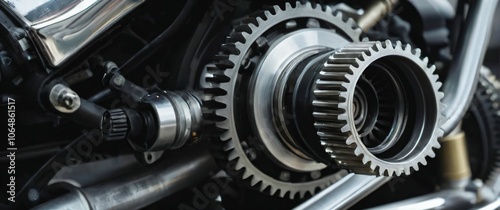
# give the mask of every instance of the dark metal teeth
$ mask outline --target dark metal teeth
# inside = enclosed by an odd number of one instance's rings
[[[128,120],[125,113],[122,109],[112,109],[114,110],[110,110],[105,113],[105,118],[106,122],[104,122],[103,130],[105,138],[109,141],[118,140],[122,140],[126,138],[129,129],[128,126]]]

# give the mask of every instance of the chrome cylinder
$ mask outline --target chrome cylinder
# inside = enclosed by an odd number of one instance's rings
[[[202,124],[201,102],[191,93],[182,91],[176,92],[165,92],[151,94],[143,98],[143,103],[149,108],[153,115],[154,121],[153,125],[157,126],[156,132],[157,130],[156,138],[144,144],[131,141],[132,146],[139,151],[161,151],[167,149],[176,149],[182,146],[190,139],[194,139],[198,138],[198,132]]]

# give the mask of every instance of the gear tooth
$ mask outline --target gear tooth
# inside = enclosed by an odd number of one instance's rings
[[[436,156],[434,151],[432,150],[432,146],[429,150],[429,152],[428,156],[432,158],[434,158]]]
[[[428,65],[429,61],[428,57],[424,57],[423,60],[423,62],[426,64],[424,65]]]
[[[370,160],[369,159],[365,154],[362,158],[362,164],[365,165],[369,164]],[[356,156],[358,156],[362,154],[362,150],[361,152],[360,149],[356,148],[355,153]],[[370,167],[373,171],[375,169],[375,167],[374,169],[375,165],[370,165]]]
[[[273,8],[276,13],[278,12],[282,12],[284,10],[280,9],[282,8],[277,5],[274,5]]]
[[[356,26],[356,22],[351,18],[349,17],[346,22],[349,26],[353,27]]]
[[[228,158],[229,162],[230,161],[234,160],[238,158],[238,155],[236,151],[232,150],[232,149],[234,149],[235,148],[230,146],[228,147],[223,148],[225,152],[226,151],[227,151],[231,150],[229,153]],[[232,147],[229,149],[227,148]]]
[[[266,10],[264,13],[267,18],[274,16],[273,15],[270,11]]]
[[[416,165],[412,168],[416,171],[419,171],[419,163],[415,164]],[[408,175],[412,172],[411,171],[409,168],[408,171],[407,175]]]
[[[442,83],[438,81],[438,79],[437,77],[435,84],[435,89],[439,91],[439,93],[443,93],[438,90],[442,87]],[[443,94],[444,96],[444,93]]]
[[[406,175],[410,175],[411,174],[411,170],[409,167],[404,169],[404,174]],[[418,163],[413,167],[415,171],[418,171]]]
[[[270,185],[264,182],[262,182],[262,184],[260,186],[259,191],[262,192],[266,190],[266,187],[267,189]]]
[[[367,55],[365,51],[362,52],[362,57],[364,61],[368,60],[369,56]]]
[[[398,40],[397,42],[396,40],[396,44],[395,49],[403,50],[402,46],[402,42]],[[387,40],[388,41],[390,42],[391,41]]]
[[[345,110],[347,109],[347,104],[345,103],[339,103],[338,106],[338,108]],[[340,115],[346,119],[342,119],[344,120],[347,120],[347,115]]]
[[[292,10],[293,9],[292,5],[288,2],[286,2],[285,5],[285,10]]]
[[[352,136],[351,136],[347,138],[346,141],[346,145],[350,145],[354,143],[355,143],[354,137]],[[358,148],[355,149],[359,151],[355,151],[355,155],[358,156],[361,154],[361,151],[358,150]]]
[[[333,10],[331,6],[327,5],[326,8],[325,12],[331,14],[333,13]],[[314,194],[313,192],[312,194]]]
[[[406,44],[405,47],[405,51],[409,53],[411,53],[412,49],[411,45],[410,44]]]
[[[437,95],[438,99],[440,100],[444,98],[444,93],[442,92],[438,92]],[[437,88],[441,87],[441,83],[437,83],[439,84],[439,87]]]
[[[421,57],[421,50],[419,48],[415,48],[417,49],[414,49],[413,54],[418,57]]]
[[[338,95],[343,99],[346,100],[348,98],[348,94],[350,93],[346,92],[342,92]],[[343,102],[342,104],[344,104]]]
[[[236,165],[235,166],[236,171],[237,170],[242,170],[240,169],[244,168],[244,166],[242,162],[241,161],[237,161]],[[245,178],[249,177],[247,176],[248,177],[243,177]]]
[[[299,194],[300,198],[303,198],[305,195],[307,191],[299,191]],[[292,200],[294,196],[291,196],[291,198]]]
[[[342,21],[342,18],[343,14],[341,10],[335,10],[333,16],[335,17],[333,18],[337,20],[335,21]]]
[[[373,49],[377,52],[378,52],[384,49],[381,42],[379,41],[378,40],[375,44]]]
[[[349,131],[350,130],[350,126],[348,125],[346,125],[341,128],[341,132],[345,133]]]
[[[251,179],[251,186],[253,186],[257,185],[257,184],[259,181],[254,175]]]
[[[255,28],[254,26],[253,28],[250,26],[253,26],[253,23],[245,23],[247,24],[243,24],[238,26],[233,29],[238,32],[252,33],[252,32]],[[254,18],[249,18],[249,20],[251,20],[256,23]]]
[[[242,177],[243,179],[247,179],[252,175],[248,170],[244,170]]]
[[[421,162],[422,164],[422,165],[426,166],[427,165],[427,161],[425,157],[424,157]]]
[[[430,73],[434,73],[436,69],[436,67],[437,66],[433,65],[429,68]],[[436,82],[437,80],[437,74],[436,76]]]
[[[257,22],[260,24],[264,22],[265,22],[264,18],[260,17],[256,17]],[[251,29],[254,30],[256,29]]]
[[[394,47],[392,42],[389,40],[385,40],[384,44],[385,42],[385,48],[389,48],[394,49],[396,48]]]
[[[240,32],[235,32],[233,33],[228,37],[226,42],[231,43],[238,43],[236,42],[243,43],[243,45],[246,41],[245,36]]]
[[[401,176],[401,173],[404,172],[403,170],[399,169],[395,170],[394,171],[395,175],[397,176]]]
[[[355,63],[359,65],[362,61],[363,60],[358,59],[360,58],[355,58]]]
[[[275,195],[277,193],[278,189],[278,188],[272,185],[270,185],[270,195]],[[281,194],[280,197],[282,197]]]

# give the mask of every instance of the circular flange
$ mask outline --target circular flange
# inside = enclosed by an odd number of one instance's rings
[[[316,126],[323,145],[336,163],[356,173],[386,175],[393,175],[410,174],[411,170],[419,170],[419,164],[426,164],[426,156],[435,157],[433,149],[441,147],[437,139],[443,135],[440,125],[444,122],[441,100],[444,94],[439,91],[441,84],[438,80],[438,76],[433,74],[435,66],[428,67],[428,58],[421,59],[419,50],[412,50],[409,45],[403,46],[399,41],[395,44],[389,41],[384,42],[370,42],[354,43],[335,51],[319,74],[315,83],[314,94],[316,98],[313,102],[315,109],[313,114],[316,120]],[[383,120],[384,123],[379,125],[373,124],[373,129],[368,129],[371,133],[379,132],[376,137],[381,140],[377,145],[367,145],[362,138],[365,133],[362,128],[357,127],[355,113],[359,113],[362,106],[353,106],[355,100],[367,100],[359,95],[359,91],[369,92],[372,87],[363,87],[362,77],[370,77],[374,86],[373,79],[384,78],[389,88],[377,88],[379,112],[367,111],[367,118],[376,119],[377,123]],[[374,103],[373,99],[362,103]],[[381,97],[385,97],[393,95],[384,101]]]
[[[277,194],[282,197],[286,195],[293,199],[296,195],[304,197],[306,193],[314,194],[317,190],[326,187],[340,178],[346,171],[342,171],[334,174],[330,172],[326,174],[320,172],[318,178],[316,169],[325,167],[321,164],[313,162],[291,150],[283,156],[275,152],[287,150],[286,141],[280,137],[271,141],[266,134],[261,131],[261,117],[256,121],[252,109],[259,110],[254,102],[261,100],[259,96],[247,95],[254,86],[250,82],[263,82],[262,78],[255,72],[257,66],[266,61],[265,57],[275,46],[283,36],[293,36],[294,32],[304,29],[304,35],[294,35],[298,37],[308,34],[313,34],[312,40],[319,34],[329,33],[335,36],[339,35],[349,42],[359,41],[362,31],[355,26],[355,22],[351,19],[344,21],[340,13],[334,15],[332,8],[314,4],[296,2],[295,6],[287,2],[284,7],[275,6],[268,10],[258,12],[243,20],[241,25],[237,26],[228,38],[227,43],[222,46],[222,52],[217,56],[219,61],[212,65],[207,65],[200,80],[200,86],[205,90],[204,105],[207,109],[206,118],[214,121],[220,136],[221,147],[226,153],[227,161],[235,162],[235,169],[242,172],[238,177],[249,180],[251,186],[257,186],[260,191],[268,189],[271,195]],[[297,160],[302,157],[302,163],[310,162],[306,168],[289,162],[283,157],[293,157]],[[271,114],[263,117],[265,123],[277,132]],[[254,149],[265,154],[261,161],[254,161]],[[269,108],[272,103],[272,91],[266,90],[267,95],[271,94],[271,99],[267,100],[265,106]],[[291,176],[283,176],[273,173],[277,171],[286,174],[291,173]],[[272,114],[272,108],[268,110],[260,110]],[[274,151],[274,156],[266,145],[272,145],[270,149]],[[307,50],[298,52],[298,54],[307,54]],[[288,61],[298,59],[293,56]],[[277,77],[282,72],[274,72]],[[320,49],[314,47],[314,42],[312,51]],[[328,45],[320,48],[330,48]],[[299,38],[290,38],[294,40]]]

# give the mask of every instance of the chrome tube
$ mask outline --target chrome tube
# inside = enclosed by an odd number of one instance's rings
[[[380,177],[363,175],[349,174],[333,185],[327,188],[294,209],[297,210],[305,210],[309,209],[313,210],[318,209],[347,209],[391,179],[390,177]]]
[[[114,0],[110,1],[92,0],[40,0],[36,1],[30,0],[2,0],[1,3],[5,4],[7,8],[27,25],[31,35],[50,65],[57,66],[68,60],[86,45],[95,39],[119,20],[131,11],[146,1],[144,0]]]
[[[473,192],[466,191],[460,190],[446,190],[409,199],[373,208],[369,208],[374,210],[395,209],[393,210],[416,209],[423,210],[430,209],[448,209],[452,210],[461,209],[471,209],[477,201],[477,195]]]
[[[458,42],[459,44],[454,55],[453,62],[443,87],[443,91],[446,95],[442,101],[447,107],[443,113],[447,119],[442,128],[446,134],[450,133],[462,119],[469,106],[476,88],[480,70],[491,34],[493,18],[498,0],[476,0],[472,1],[468,12],[465,26]]]
[[[112,181],[76,190],[60,197],[42,204],[33,209],[100,209],[139,209],[149,205],[163,198],[189,186],[206,177],[211,170],[216,170],[217,168],[212,158],[208,152],[193,151],[193,152],[182,157],[170,160],[174,163],[161,164],[151,167],[142,172],[122,177]]]

